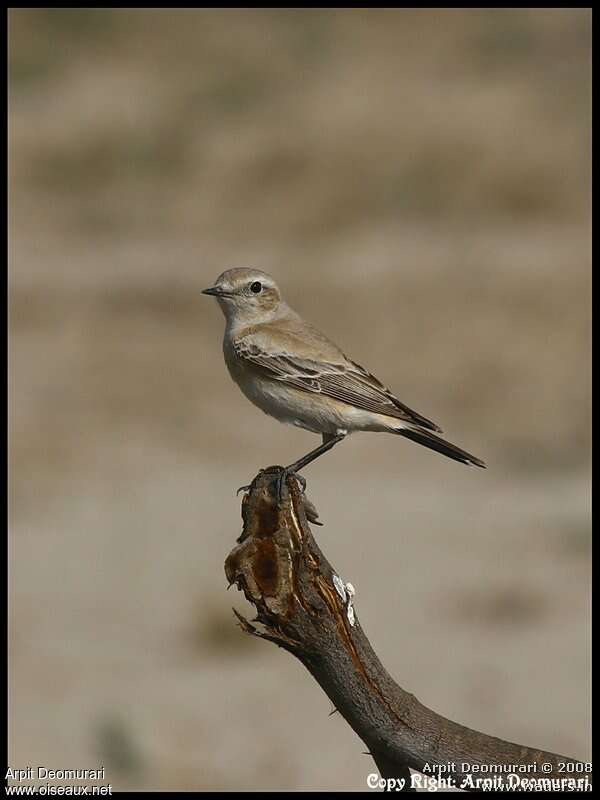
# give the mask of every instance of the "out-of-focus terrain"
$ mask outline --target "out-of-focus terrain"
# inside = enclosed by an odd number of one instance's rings
[[[226,374],[220,350],[223,322],[216,304],[198,293],[228,266],[257,265],[276,276],[294,306],[394,389],[402,400],[442,425],[449,438],[488,461],[488,471],[471,470],[394,437],[358,435],[307,469],[308,491],[326,525],[317,535],[332,564],[357,587],[357,613],[385,665],[402,685],[443,715],[494,735],[584,759],[590,755],[590,518],[590,13],[588,9],[428,10],[10,10],[10,760],[13,767],[104,768],[115,789],[363,789],[374,764],[303,668],[284,653],[241,634],[230,609],[250,610],[240,595],[226,592],[222,565],[241,525],[235,490],[266,464],[289,462],[317,443],[315,436],[278,425],[248,404]]]

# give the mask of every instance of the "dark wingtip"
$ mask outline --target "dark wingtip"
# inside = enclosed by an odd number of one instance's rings
[[[487,465],[481,460],[451,443],[437,436],[430,431],[421,429],[404,428],[396,431],[399,434],[417,443],[446,456],[451,459],[467,465],[486,469]]]
[[[487,464],[481,460],[474,457],[469,461],[467,462],[469,466],[475,466],[483,469],[487,469]]]

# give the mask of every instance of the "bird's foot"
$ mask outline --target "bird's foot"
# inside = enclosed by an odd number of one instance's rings
[[[286,467],[281,469],[278,475],[276,485],[276,492],[278,507],[282,505],[284,496],[284,492],[287,488],[287,480],[288,476],[295,478],[301,489],[302,493],[304,493],[306,489],[306,481],[303,476],[302,476],[289,467]]]
[[[301,488],[302,493],[305,493],[307,483],[305,478],[300,474],[292,471],[292,472],[288,473],[291,474],[295,477],[299,484]]]
[[[236,492],[236,496],[237,496],[242,492],[249,492],[252,488],[254,481],[263,474],[263,473],[268,470],[262,469],[260,469],[258,474],[256,477],[250,484],[239,487]]]
[[[278,474],[276,480],[276,494],[278,506],[281,507],[284,495],[284,487],[286,487],[286,481],[288,476],[295,478],[304,494],[306,488],[306,482],[305,478],[290,467],[279,467],[269,467],[260,471],[259,475],[265,472],[273,471],[277,470]],[[251,490],[253,483],[238,488],[236,492],[236,496],[243,492],[247,492]]]

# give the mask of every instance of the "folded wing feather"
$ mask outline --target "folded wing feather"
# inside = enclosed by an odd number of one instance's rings
[[[278,352],[267,352],[249,337],[238,340],[234,345],[236,355],[253,367],[262,371],[266,377],[310,393],[318,393],[367,411],[388,416],[434,431],[442,432],[437,425],[400,402],[383,384],[361,366],[347,359],[341,363],[322,362],[292,354],[283,350]]]

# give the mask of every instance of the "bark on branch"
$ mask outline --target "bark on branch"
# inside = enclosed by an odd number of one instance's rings
[[[316,512],[292,476],[286,478],[283,498],[277,503],[276,482],[281,468],[272,467],[258,473],[242,502],[243,531],[224,565],[229,584],[236,584],[256,609],[260,629],[235,612],[244,631],[274,643],[296,656],[315,678],[340,713],[366,745],[382,777],[405,779],[404,791],[410,788],[410,770],[431,775],[426,765],[456,765],[451,775],[456,785],[469,791],[482,790],[476,782],[484,777],[502,782],[505,788],[516,781],[502,770],[507,769],[522,780],[592,779],[585,766],[571,758],[509,742],[475,731],[438,715],[396,684],[379,660],[362,629],[352,603],[352,597],[315,542],[308,521],[318,524]],[[477,768],[495,766],[496,771],[483,773]],[[511,787],[516,790],[527,788],[523,785]]]

